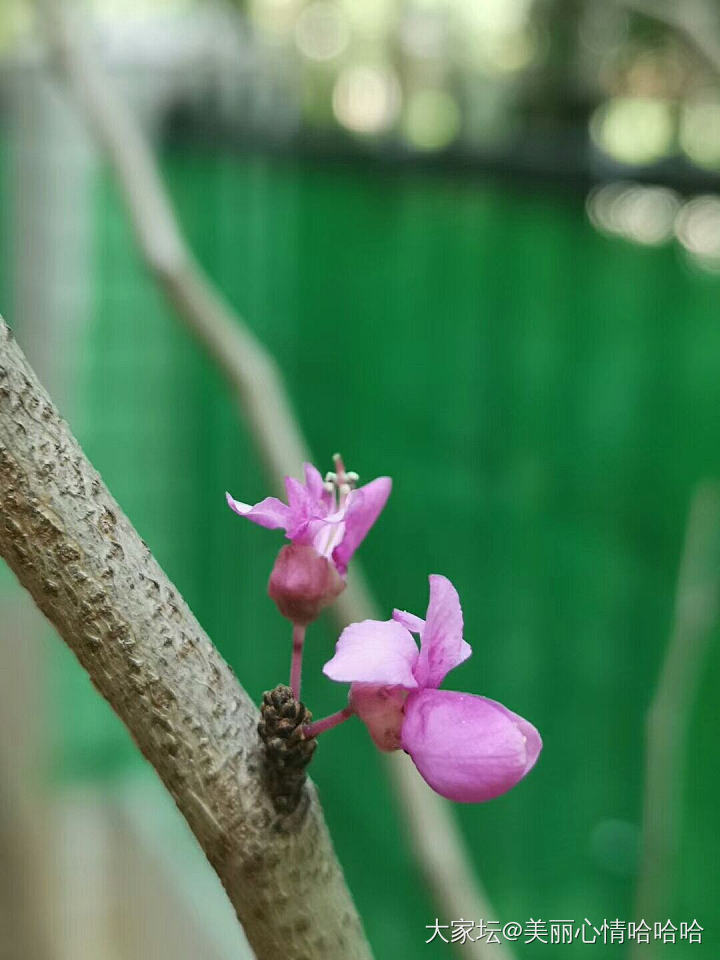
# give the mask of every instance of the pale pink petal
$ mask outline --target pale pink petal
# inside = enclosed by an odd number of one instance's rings
[[[285,485],[289,508],[298,518],[308,519],[313,513],[312,508],[313,502],[309,492],[306,488],[300,481],[288,475],[285,479]]]
[[[305,485],[312,498],[317,501],[321,499],[324,490],[324,486],[321,474],[314,465],[306,461],[303,466],[305,481]]]
[[[471,647],[463,639],[463,618],[458,595],[453,585],[446,577],[439,575],[430,575],[430,598],[425,627],[422,633],[421,650],[416,670],[416,675],[420,686],[429,687],[437,687],[451,669],[463,662],[471,655]]]
[[[418,650],[412,635],[395,621],[383,621],[366,620],[349,625],[342,633],[337,643],[335,655],[323,668],[325,675],[338,682],[355,682],[399,686],[413,690],[418,686],[412,671],[418,656]]]
[[[353,554],[367,534],[385,505],[391,490],[392,482],[389,477],[380,477],[350,493],[345,514],[346,530],[341,543],[334,549],[333,558],[340,573],[345,574],[349,562]]]
[[[405,718],[402,730],[402,746],[409,753],[422,776],[435,791],[448,798],[460,802],[483,802],[503,794],[517,784],[535,764],[542,746],[540,736],[532,725],[495,701],[483,697],[449,691],[422,690],[409,694],[405,707]]]
[[[307,525],[307,529],[304,535],[306,541],[314,546],[318,553],[330,559],[335,548],[341,541],[345,531],[345,526],[342,513],[337,513],[323,519],[311,520]]]
[[[401,732],[403,721],[403,707],[408,691],[401,687],[380,686],[366,683],[353,683],[351,686],[350,703],[358,717],[365,723],[376,746],[383,751],[393,751],[401,748]]]
[[[534,766],[542,749],[543,745],[542,740],[538,731],[529,721],[511,711],[507,710],[508,714],[513,718],[521,733],[526,739],[527,761],[523,776],[530,772]]]
[[[288,530],[292,523],[292,512],[289,507],[277,498],[269,497],[253,506],[233,499],[230,494],[226,492],[226,498],[228,505],[233,511],[259,525],[270,529],[281,528]]]
[[[393,609],[392,619],[401,624],[412,633],[422,634],[425,627],[425,621],[422,619],[406,611]]]

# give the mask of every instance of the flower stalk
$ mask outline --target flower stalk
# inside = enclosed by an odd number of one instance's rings
[[[301,624],[293,624],[293,638],[290,677],[290,687],[296,700],[300,700],[302,667],[302,663],[304,644],[306,632],[306,626]]]
[[[354,710],[350,705],[341,710],[306,726],[304,732],[306,738],[312,738],[316,737],[322,733],[339,725],[354,715]]]

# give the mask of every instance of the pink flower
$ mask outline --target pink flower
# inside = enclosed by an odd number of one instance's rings
[[[533,768],[543,744],[534,726],[499,703],[484,697],[436,689],[449,671],[470,657],[471,647],[463,640],[463,618],[458,595],[450,581],[441,575],[430,575],[430,601],[425,620],[400,610],[393,611],[393,619],[385,622],[368,620],[348,626],[338,640],[335,656],[324,666],[324,673],[332,680],[351,683],[350,706],[365,723],[376,745],[384,750],[403,749],[409,754],[426,782],[441,795],[460,802],[485,802],[511,789]],[[411,634],[420,634],[420,650]]]
[[[304,464],[305,484],[290,476],[285,479],[288,504],[274,497],[269,497],[254,505],[239,502],[226,493],[227,503],[234,512],[263,527],[284,529],[291,544],[281,550],[270,578],[269,591],[281,612],[295,623],[308,624],[342,591],[350,559],[371,528],[383,508],[391,490],[391,478],[381,477],[356,489],[357,474],[346,472],[341,457],[335,455],[336,472],[328,474],[324,482],[317,468],[308,463]]]

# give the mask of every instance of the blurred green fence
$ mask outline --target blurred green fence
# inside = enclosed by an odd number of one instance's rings
[[[581,197],[467,177],[364,170],[361,165],[304,163],[175,150],[165,155],[166,172],[193,247],[203,264],[278,359],[323,470],[337,448],[363,479],[390,472],[396,485],[387,510],[360,553],[382,607],[424,612],[428,572],[446,573],[460,590],[473,656],[446,685],[492,696],[535,722],[546,745],[535,773],[516,790],[489,805],[457,809],[502,921],[631,918],[634,831],[640,812],[643,719],[670,625],[674,582],[688,500],[695,480],[720,473],[720,279],[692,273],[674,249],[643,249],[597,236],[585,218]],[[279,536],[244,523],[225,508],[224,491],[254,502],[268,492],[254,452],[222,382],[166,308],[138,261],[121,205],[107,179],[97,182],[93,325],[84,348],[79,433],[90,457],[254,698],[288,675],[289,633],[264,591]],[[400,822],[374,749],[359,722],[324,737],[313,766],[335,840],[379,959],[450,956],[449,945],[423,946],[435,914],[405,849]],[[683,853],[672,919],[699,918],[708,950],[720,946],[717,930],[720,783],[715,722],[720,653],[714,649],[692,729]],[[134,748],[68,655],[57,647],[58,776],[114,775],[137,760]],[[330,629],[322,625],[310,634],[304,693],[317,717],[342,705],[346,690],[323,679],[319,669],[333,649]],[[518,947],[519,955],[583,957],[588,946]],[[669,957],[694,956],[700,948],[677,943]]]

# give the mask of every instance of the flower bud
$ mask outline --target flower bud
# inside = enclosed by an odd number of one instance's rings
[[[383,751],[390,752],[401,748],[401,734],[404,717],[403,708],[408,692],[400,687],[383,686],[366,683],[355,683],[351,685],[350,704],[355,712],[365,724],[376,746]]]
[[[345,582],[339,574],[333,562],[322,556],[311,545],[291,543],[281,549],[276,559],[268,584],[268,592],[282,615],[298,625],[306,625],[316,619],[324,607],[332,603],[345,587]]]

